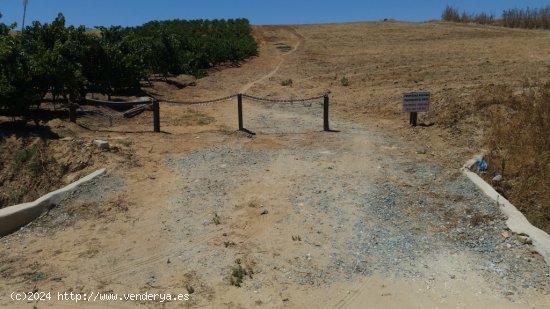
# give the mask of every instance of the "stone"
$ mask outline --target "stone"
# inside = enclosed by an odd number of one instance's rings
[[[532,239],[531,241],[530,237],[524,236],[517,236],[518,240],[524,244],[532,244]]]
[[[264,215],[268,214],[268,210],[267,209],[263,209],[260,214],[260,215]]]
[[[108,141],[100,140],[94,140],[93,145],[102,150],[107,150],[111,147],[110,146]]]

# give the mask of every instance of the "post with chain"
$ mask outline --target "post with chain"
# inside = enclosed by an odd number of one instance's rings
[[[325,94],[324,97],[324,131],[330,131],[329,124],[329,98],[328,94]]]
[[[159,101],[158,101],[155,99],[153,99],[152,106],[153,114],[153,118],[154,132],[160,132],[160,108]]]
[[[238,119],[239,131],[241,131],[244,129],[243,120],[242,100],[242,94],[239,93],[237,97],[238,99]]]
[[[74,103],[69,99],[69,121],[73,123],[76,123],[77,115],[77,109],[78,105]]]

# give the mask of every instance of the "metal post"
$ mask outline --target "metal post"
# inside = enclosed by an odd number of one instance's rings
[[[78,106],[70,101],[69,102],[69,121],[73,123],[76,123],[77,115],[77,111],[76,113],[77,107]]]
[[[154,99],[152,104],[153,114],[153,118],[154,132],[160,132],[160,108],[159,101],[155,100]]]
[[[243,119],[242,102],[242,94],[239,93],[237,97],[238,99],[238,119],[239,129],[241,132],[244,128],[243,123]]]
[[[328,94],[325,94],[324,97],[324,131],[330,131],[329,124],[329,98]]]
[[[417,112],[411,112],[410,117],[410,124],[414,127],[418,126],[417,125]]]

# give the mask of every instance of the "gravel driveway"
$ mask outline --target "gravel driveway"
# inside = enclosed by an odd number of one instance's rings
[[[442,285],[451,280],[469,281],[467,274],[473,273],[485,280],[493,292],[515,302],[521,300],[525,291],[535,291],[546,294],[550,291],[550,269],[530,245],[509,231],[497,206],[485,196],[457,170],[445,169],[424,153],[418,153],[405,141],[377,136],[357,126],[344,123],[333,123],[340,133],[325,133],[313,128],[319,125],[319,113],[305,114],[301,112],[311,107],[303,105],[295,107],[298,111],[252,107],[250,124],[259,128],[257,137],[243,138],[233,144],[214,147],[182,157],[171,157],[166,160],[167,167],[181,175],[178,194],[173,199],[171,210],[165,215],[167,229],[175,245],[170,252],[171,256],[188,264],[208,283],[224,280],[226,284],[235,259],[241,260],[255,275],[245,280],[244,288],[251,292],[274,286],[330,287],[334,283],[374,275],[425,282],[428,287]],[[267,118],[283,124],[274,128],[265,124]]]

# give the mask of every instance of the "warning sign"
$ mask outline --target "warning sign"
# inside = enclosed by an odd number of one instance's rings
[[[430,98],[431,94],[428,92],[412,92],[410,93],[405,93],[403,97],[403,112],[411,113],[414,112],[427,112],[429,109]]]

